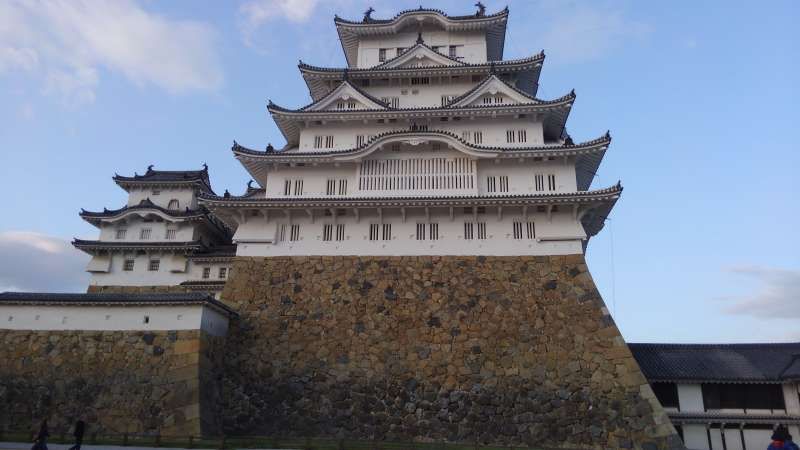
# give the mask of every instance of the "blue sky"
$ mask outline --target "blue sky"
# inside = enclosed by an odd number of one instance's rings
[[[796,170],[800,165],[797,125],[800,3],[791,1],[757,2],[512,1],[505,57],[527,56],[544,49],[547,55],[538,96],[553,99],[575,88],[578,96],[567,127],[576,141],[594,138],[611,129],[614,140],[593,187],[604,187],[622,179],[625,190],[605,230],[588,245],[589,266],[625,337],[630,341],[715,342],[800,340],[800,259],[796,231],[800,216]],[[126,194],[112,183],[111,175],[143,172],[149,163],[163,169],[195,169],[208,162],[216,191],[242,192],[249,177],[229,153],[232,140],[256,148],[284,142],[265,110],[267,98],[286,106],[304,105],[310,98],[296,67],[299,58],[316,65],[343,66],[344,60],[332,21],[333,14],[356,19],[371,4],[377,17],[391,16],[400,9],[418,7],[419,1],[358,0],[134,1],[105,2],[12,0],[0,3],[0,186],[5,194],[0,233],[0,290],[80,290],[85,286],[84,257],[65,243],[73,237],[93,238],[97,231],[77,217],[78,210],[121,207]],[[432,1],[423,4],[457,14],[472,13],[474,1]],[[502,8],[507,3],[486,0],[489,12]]]

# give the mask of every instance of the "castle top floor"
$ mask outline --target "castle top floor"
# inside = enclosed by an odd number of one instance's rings
[[[142,176],[137,173],[132,176],[115,175],[112,180],[129,194],[127,205],[132,206],[140,205],[144,201],[158,207],[174,211],[194,210],[198,208],[197,197],[200,192],[213,194],[209,178],[208,169],[205,164],[201,170],[183,171],[172,171],[154,170],[152,164]]]
[[[487,14],[483,5],[478,2],[478,12],[470,15],[450,16],[439,10],[422,8],[404,11],[389,19],[372,19],[372,8],[366,11],[362,21],[352,21],[336,17],[335,22],[348,65],[352,68],[367,68],[376,66],[401,54],[413,46],[421,38],[434,50],[455,59],[468,63],[476,64],[502,60],[508,14],[508,8],[493,14]]]

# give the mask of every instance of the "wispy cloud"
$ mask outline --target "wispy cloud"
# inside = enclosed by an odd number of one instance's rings
[[[739,267],[731,269],[732,273],[758,281],[759,285],[756,291],[750,295],[728,297],[723,300],[734,304],[725,308],[725,312],[732,314],[746,315],[766,319],[800,319],[800,270],[779,269],[759,267]]]
[[[84,291],[88,283],[88,274],[84,271],[89,257],[74,249],[68,242],[61,239],[30,231],[8,231],[0,233],[0,267],[0,291],[14,290],[19,291]]]
[[[118,73],[138,85],[153,85],[172,93],[218,89],[224,79],[214,46],[215,32],[209,25],[195,21],[170,19],[144,10],[133,0],[106,1],[102,0],[9,0],[0,3],[0,74],[9,71],[22,71],[41,78],[44,93],[56,95],[69,104],[76,105],[93,102],[102,71]]]
[[[523,28],[514,37],[524,37],[524,43],[535,42],[547,51],[549,63],[564,64],[582,63],[605,57],[628,42],[638,40],[649,34],[653,29],[650,24],[630,18],[618,3],[612,4],[604,2],[579,2],[541,2],[534,9],[533,18],[540,26]]]
[[[318,7],[320,0],[249,0],[240,5],[238,13],[238,25],[244,44],[263,52],[269,42],[264,42],[261,31],[264,26],[270,22],[277,21],[287,21],[294,24],[306,23]]]

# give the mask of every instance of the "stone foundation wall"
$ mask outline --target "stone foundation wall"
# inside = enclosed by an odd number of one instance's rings
[[[0,417],[0,424],[11,430],[26,430],[36,426],[44,418],[48,418],[52,431],[68,431],[81,414],[90,425],[91,432],[106,433],[144,433],[168,435],[196,435],[219,432],[219,409],[207,406],[218,404],[221,376],[212,363],[220,360],[225,338],[210,336],[198,330],[184,331],[24,331],[0,330]]]
[[[544,257],[312,257],[238,258],[221,298],[242,315],[229,332],[225,360],[224,425],[227,432],[255,434],[279,434],[452,441],[581,448],[663,448],[680,445],[673,428],[607,312],[581,255]]]

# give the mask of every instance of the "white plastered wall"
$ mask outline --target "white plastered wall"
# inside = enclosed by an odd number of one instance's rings
[[[179,200],[179,208],[182,212],[187,206],[191,209],[196,209],[197,205],[196,198],[193,187],[139,187],[137,186],[129,188],[128,206],[133,206],[138,205],[143,199],[148,199],[156,205],[164,208],[168,207],[170,200],[175,199]],[[159,194],[153,193],[158,190]]]
[[[97,286],[175,286],[187,281],[218,281],[226,279],[232,267],[232,261],[195,261],[189,260],[183,255],[167,253],[161,254],[153,253],[149,255],[132,253],[125,254],[117,253],[110,255],[94,256],[89,264],[89,268],[99,259],[110,258],[110,264],[103,264],[104,267],[108,267],[107,271],[95,271],[91,273],[90,285]],[[160,260],[159,271],[149,271],[149,261],[155,258]],[[132,271],[123,271],[123,267],[125,259],[134,259],[134,266]],[[204,267],[209,267],[210,277],[204,279],[202,276]],[[220,268],[226,268],[226,278],[220,278]]]
[[[99,331],[121,331],[136,330],[140,331],[185,330],[201,329],[212,335],[223,336],[228,332],[228,318],[214,309],[201,305],[172,305],[130,306],[122,305],[90,306],[34,305],[0,305],[0,329],[15,330],[39,330],[43,331],[66,330]]]
[[[481,63],[487,61],[486,40],[484,32],[479,31],[471,32],[447,32],[441,29],[431,28],[422,28],[422,37],[427,46],[443,46],[441,53],[448,55],[448,46],[453,45],[463,46],[458,49],[462,61],[469,63]],[[387,60],[397,56],[396,50],[398,47],[407,48],[413,47],[416,43],[419,30],[415,28],[407,28],[406,30],[394,35],[370,37],[362,37],[359,42],[358,59],[358,68],[365,68],[372,67],[381,63],[379,59],[379,48],[387,48]]]

